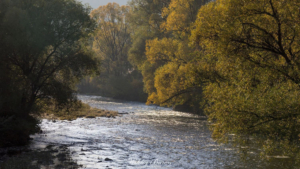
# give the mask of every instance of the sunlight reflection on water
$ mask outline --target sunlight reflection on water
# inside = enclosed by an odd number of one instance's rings
[[[124,102],[103,97],[97,96],[86,96],[80,95],[79,99],[93,107],[121,112],[130,113],[116,118],[79,119],[72,121],[58,121],[54,122],[43,119],[41,126],[45,134],[33,136],[34,140],[32,147],[37,147],[43,144],[64,144],[69,147],[73,160],[75,160],[85,168],[105,168],[108,166],[112,168],[198,168],[272,168],[277,165],[268,163],[261,161],[258,155],[253,153],[246,161],[241,160],[237,149],[229,145],[217,144],[211,137],[211,132],[208,130],[207,121],[195,115],[173,111],[169,108],[159,107],[153,105],[147,106],[141,103],[133,102]]]

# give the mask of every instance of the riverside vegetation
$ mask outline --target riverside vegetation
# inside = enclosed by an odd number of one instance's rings
[[[90,118],[103,117],[107,117],[109,118],[118,116],[118,112],[114,111],[104,110],[95,108],[91,108],[88,104],[83,103],[80,101],[76,101],[78,102],[73,102],[67,105],[64,105],[64,107],[57,107],[55,106],[56,104],[52,102],[48,102],[46,106],[45,104],[41,110],[40,111],[44,113],[36,117],[38,118],[53,120],[74,120],[78,118]]]
[[[0,56],[1,60],[0,65],[0,114],[1,118],[0,125],[0,147],[26,144],[29,140],[29,135],[39,131],[38,120],[31,115],[34,114],[39,114],[42,107],[40,107],[41,103],[48,100],[54,100],[57,106],[63,107],[68,104],[76,101],[76,96],[74,93],[76,89],[76,85],[84,76],[98,73],[99,61],[86,46],[88,35],[95,29],[95,22],[89,17],[90,8],[84,6],[79,2],[72,0],[34,0],[30,1],[14,0],[4,0],[0,2]]]
[[[37,122],[30,114],[41,113],[45,101],[54,100],[56,107],[61,108],[76,102],[74,92],[78,83],[79,93],[94,93],[115,98],[145,101],[149,104],[157,104],[163,106],[183,105],[189,107],[191,112],[208,116],[215,139],[225,142],[230,138],[242,145],[254,137],[265,151],[263,155],[280,155],[293,156],[296,160],[299,156],[300,122],[300,93],[299,89],[300,77],[299,71],[300,67],[300,3],[296,0],[250,0],[246,1],[234,0],[130,0],[127,7],[112,3],[89,12],[90,8],[72,0],[34,0],[29,2],[4,0],[0,2],[0,56],[1,90],[0,103],[2,121],[1,138],[8,140],[16,140],[16,135],[10,133],[20,133],[26,138],[35,131]]]
[[[200,1],[192,0],[172,0],[168,1],[132,0],[129,4],[131,8],[129,17],[131,25],[135,31],[132,36],[133,40],[128,59],[142,72],[145,91],[149,94],[148,102],[163,105],[189,104],[198,112],[202,110],[209,119],[214,138],[225,143],[229,139],[235,140],[237,144],[244,144],[254,137],[264,150],[263,156],[280,154],[297,158],[299,154],[299,141],[300,137],[299,122],[299,60],[300,34],[299,11],[300,3],[295,0],[251,0],[247,1],[233,0]],[[236,135],[232,139],[232,134]]]

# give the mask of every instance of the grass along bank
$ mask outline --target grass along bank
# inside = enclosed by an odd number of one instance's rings
[[[37,117],[41,119],[58,120],[74,120],[78,118],[90,118],[103,117],[114,118],[120,114],[116,111],[114,111],[99,109],[90,107],[89,105],[80,101],[79,101],[66,105],[62,106],[64,107],[59,107],[55,106],[52,102],[48,103],[47,102],[47,106],[42,106],[44,107],[42,113]]]

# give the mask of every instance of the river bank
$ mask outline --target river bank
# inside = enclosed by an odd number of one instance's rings
[[[82,167],[75,162],[71,157],[67,146],[61,145],[48,145],[48,146],[35,149],[31,149],[30,147],[16,147],[12,148],[0,149],[0,169],[39,169],[43,168],[48,169],[46,168],[65,169],[76,169]]]
[[[43,133],[32,135],[32,143],[29,148],[32,150],[44,149],[48,146],[66,146],[71,159],[81,168],[96,169],[100,168],[129,169],[141,168],[142,169],[154,168],[161,169],[175,168],[184,169],[202,168],[211,169],[218,168],[222,169],[247,168],[269,169],[278,168],[296,168],[291,158],[274,158],[269,161],[261,158],[260,153],[263,151],[259,149],[254,144],[250,144],[246,147],[242,147],[229,143],[227,144],[220,144],[211,138],[211,133],[209,129],[209,123],[201,117],[191,114],[173,111],[169,108],[153,106],[147,106],[141,103],[116,101],[112,99],[95,96],[84,96],[80,95],[78,99],[94,108],[100,108],[126,114],[112,118],[97,117],[95,118],[79,118],[73,121],[63,120],[42,120],[41,126]]]
[[[37,147],[33,148],[29,146],[9,147],[0,148],[0,169],[20,169],[49,168],[71,168],[73,169],[82,167],[82,165],[79,165],[71,159],[69,150],[66,145],[56,144],[44,144]],[[105,110],[97,108],[92,108],[87,104],[79,102],[81,106],[77,108],[72,108],[67,111],[65,109],[58,111],[54,111],[51,104],[48,108],[44,113],[34,117],[42,121],[47,120],[53,122],[61,121],[65,120],[70,121],[75,120],[79,118],[86,118],[88,119],[100,117],[111,118],[115,118],[120,115],[126,114],[128,113],[118,113],[117,111]],[[37,134],[41,136],[46,136],[45,132],[41,129],[42,130]]]

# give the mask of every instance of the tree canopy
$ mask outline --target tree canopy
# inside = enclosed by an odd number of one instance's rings
[[[143,91],[143,84],[140,73],[131,65],[128,59],[128,51],[132,43],[131,35],[132,33],[132,29],[129,23],[129,6],[120,6],[116,3],[108,3],[107,5],[101,6],[91,12],[91,17],[96,23],[96,28],[93,34],[92,41],[92,48],[96,55],[101,61],[101,72],[100,76],[85,79],[80,85],[79,88],[81,92],[91,92],[99,94],[103,96],[120,99],[144,101],[146,96]]]
[[[95,58],[93,54],[86,46],[87,42],[85,38],[94,30],[95,23],[89,15],[91,9],[74,0],[34,0],[28,1],[16,0],[12,1],[8,0],[2,0],[0,7],[0,64],[1,74],[0,79],[1,83],[0,88],[0,116],[9,116],[14,115],[26,118],[32,113],[37,112],[37,107],[42,100],[49,99],[53,99],[59,104],[63,104],[75,100],[76,85],[82,77],[98,71],[99,61]]]
[[[105,6],[101,6],[97,9],[92,11],[91,16],[97,23],[97,27],[94,37],[93,35],[94,41],[94,48],[101,58],[103,70],[102,73],[113,74],[116,76],[120,76],[127,73],[131,68],[131,66],[127,59],[127,53],[128,49],[131,44],[130,34],[131,32],[126,16],[129,11],[129,6],[120,6],[116,3],[109,3]]]
[[[201,80],[205,82],[204,89],[204,96],[208,103],[205,110],[207,114],[214,123],[214,133],[216,137],[222,137],[229,133],[237,133],[241,134],[250,133],[258,133],[265,136],[269,139],[292,143],[299,141],[299,79],[299,27],[299,2],[295,0],[253,0],[249,1],[227,0],[219,0],[210,3],[200,9],[190,41],[196,48],[201,49],[197,62],[199,66],[193,68],[196,75],[202,76]]]
[[[194,58],[193,53],[194,49],[190,48],[188,44],[192,26],[196,18],[198,9],[208,1],[197,1],[191,0],[187,1],[177,0],[173,0],[169,1],[163,1],[159,2],[155,1],[147,1],[141,5],[138,1],[131,1],[132,7],[131,16],[145,22],[137,22],[135,18],[131,23],[135,30],[135,34],[133,34],[133,44],[129,52],[129,58],[139,69],[142,73],[144,78],[145,90],[149,95],[147,103],[151,103],[168,106],[185,104],[189,107],[194,106],[193,112],[199,112],[199,103],[197,103],[198,99],[201,94],[201,87],[198,85],[190,85],[193,83],[188,75],[190,64]],[[153,5],[157,7],[155,9],[149,8],[146,13],[142,8],[146,5]],[[192,103],[195,98],[196,99],[197,104]],[[142,15],[144,17],[138,17]]]
[[[231,133],[240,134],[261,135],[270,140],[279,140],[284,145],[297,145],[300,133],[299,126],[299,50],[299,2],[295,0],[251,0],[247,1],[231,0],[201,1],[186,0],[156,1],[136,0],[130,2],[131,10],[130,15],[132,19],[130,23],[135,31],[132,36],[133,44],[129,52],[129,60],[142,72],[145,85],[145,90],[149,95],[148,102],[163,105],[170,105],[187,103],[204,108],[204,112],[213,124],[212,128],[216,138],[226,138]],[[155,9],[150,7],[158,5]]]
[[[38,107],[38,103],[46,99],[54,99],[57,103],[62,104],[73,101],[76,85],[84,76],[99,72],[99,62],[102,61],[101,75],[87,78],[80,85],[81,89],[92,86],[103,95],[117,98],[137,100],[144,98],[143,87],[148,96],[148,104],[152,103],[165,106],[186,105],[193,107],[193,111],[200,114],[202,109],[212,124],[213,136],[224,140],[231,134],[263,135],[269,141],[262,144],[266,147],[276,147],[276,141],[287,150],[298,150],[300,135],[299,114],[300,88],[300,3],[296,0],[250,0],[246,1],[234,0],[131,0],[128,6],[120,6],[115,3],[110,3],[90,12],[90,8],[74,0],[33,0],[29,1],[15,0],[2,0],[0,4],[0,91],[0,115],[13,114],[27,116]]]

